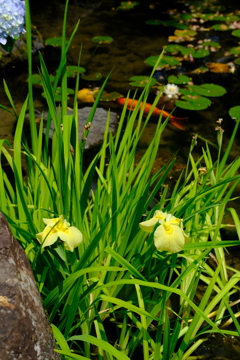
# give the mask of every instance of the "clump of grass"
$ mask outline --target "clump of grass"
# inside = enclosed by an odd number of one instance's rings
[[[222,241],[221,236],[222,220],[240,178],[237,174],[240,164],[239,158],[229,164],[228,159],[239,124],[238,120],[227,149],[223,155],[221,154],[222,132],[218,133],[218,158],[214,162],[207,142],[200,158],[195,161],[192,155],[194,142],[190,149],[187,169],[178,180],[169,199],[164,183],[174,164],[174,158],[152,175],[152,168],[167,120],[163,123],[159,120],[153,139],[139,163],[135,165],[135,156],[139,140],[151,115],[143,118],[143,108],[136,107],[125,122],[127,111],[126,106],[122,111],[117,132],[114,136],[108,133],[109,116],[106,120],[106,128],[102,146],[85,171],[83,171],[84,148],[85,140],[78,138],[78,122],[77,95],[79,80],[77,76],[73,116],[67,114],[66,54],[77,27],[74,31],[67,46],[65,40],[67,13],[67,2],[63,26],[62,54],[55,83],[51,85],[46,65],[40,54],[40,73],[48,107],[48,117],[45,136],[43,136],[43,116],[38,130],[35,123],[33,98],[31,89],[18,117],[13,147],[5,140],[1,140],[1,151],[12,169],[14,180],[12,185],[1,166],[0,171],[0,198],[1,210],[8,219],[13,234],[23,246],[31,264],[46,309],[63,359],[92,359],[93,345],[99,359],[132,359],[138,347],[142,348],[143,360],[187,359],[206,338],[209,333],[218,332],[229,335],[239,335],[239,325],[233,310],[232,296],[238,291],[239,271],[232,269],[234,276],[229,276],[225,256],[226,247],[239,245],[239,240]],[[159,209],[183,219],[186,234],[192,239],[180,253],[157,252],[153,244],[153,234],[147,235],[139,227],[143,214],[149,218]],[[63,214],[70,224],[78,228],[83,234],[83,242],[72,252],[67,251],[61,243],[42,249],[35,235],[44,229],[43,218],[57,217]],[[28,105],[30,110],[31,141],[27,143],[23,132],[24,118]],[[62,90],[62,100],[60,109],[55,105],[53,94],[60,81]],[[30,13],[27,5],[27,21],[29,61],[29,73],[31,73],[30,24]],[[107,78],[97,97],[87,122],[91,122],[106,82]],[[196,293],[200,283],[205,285],[205,295],[196,303]],[[235,210],[230,208],[231,213],[239,236],[240,232],[239,220]],[[22,177],[22,154],[27,160],[27,178]],[[146,104],[149,88],[145,87],[139,100]],[[54,133],[50,147],[49,131],[51,118],[54,123]],[[223,326],[227,319],[232,319],[234,328],[228,331]],[[13,100],[5,82],[6,92],[15,112]],[[96,190],[91,190],[93,177],[97,177]],[[209,266],[208,257],[214,258],[215,267]],[[110,328],[114,327],[114,338]],[[156,201],[154,208],[149,205]]]

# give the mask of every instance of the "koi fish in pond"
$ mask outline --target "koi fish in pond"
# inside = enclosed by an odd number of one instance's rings
[[[168,113],[168,112],[155,107],[153,111],[152,112],[151,116],[158,116],[158,118],[161,114],[164,119],[169,118],[169,120],[173,125],[182,130],[185,130],[184,124],[182,123],[188,119],[187,117],[183,117],[183,118],[173,116]],[[127,100],[127,109],[132,110],[134,110],[138,103],[138,100],[123,98],[119,98],[115,100],[119,105],[124,106]],[[144,115],[147,116],[150,111],[152,107],[152,104],[146,103],[144,105]],[[142,102],[140,102],[139,109],[140,110],[142,106]]]

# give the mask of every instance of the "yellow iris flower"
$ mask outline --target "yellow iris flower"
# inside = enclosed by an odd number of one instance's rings
[[[171,253],[176,253],[182,250],[185,244],[189,242],[190,238],[184,233],[182,223],[182,219],[177,218],[170,214],[157,210],[152,218],[139,224],[140,228],[146,232],[152,232],[156,224],[159,223],[160,226],[157,227],[154,233],[154,243],[158,251],[167,251]]]
[[[43,218],[43,222],[47,225],[44,230],[36,235],[37,238],[43,248],[50,245],[54,244],[59,237],[63,241],[66,249],[72,252],[83,240],[83,235],[76,227],[72,226],[65,220],[63,215],[59,216],[61,217],[49,219]]]

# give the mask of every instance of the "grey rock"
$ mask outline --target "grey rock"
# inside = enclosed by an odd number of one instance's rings
[[[0,360],[60,360],[60,355],[53,351],[56,347],[49,323],[44,312],[39,292],[38,291],[29,262],[24,251],[16,239],[14,239],[9,229],[7,221],[1,212],[0,214],[0,316],[1,320],[0,325]]]
[[[107,119],[108,115],[108,111],[102,108],[97,108],[94,115],[93,120],[91,124],[85,146],[85,150],[95,146],[100,145],[103,139]],[[90,112],[92,108],[90,107],[85,107],[78,110],[79,132],[79,139],[81,139],[84,128]],[[117,127],[118,117],[117,113],[113,112],[110,112],[110,117],[109,132],[114,133]],[[50,137],[52,137],[54,129],[54,125],[51,121],[50,130]],[[73,110],[69,109],[67,114],[71,115],[73,114]],[[46,112],[44,117],[46,120],[47,116]]]

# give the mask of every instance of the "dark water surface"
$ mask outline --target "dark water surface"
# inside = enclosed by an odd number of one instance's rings
[[[168,36],[173,35],[174,27],[152,26],[145,23],[146,20],[155,19],[165,20],[169,18],[166,10],[178,8],[180,12],[189,10],[185,2],[172,1],[168,3],[164,1],[140,1],[138,6],[129,11],[117,11],[116,9],[120,4],[119,0],[93,1],[69,1],[69,5],[67,25],[67,36],[69,37],[79,19],[80,25],[69,52],[68,59],[68,65],[77,65],[80,48],[82,46],[81,66],[86,69],[86,74],[100,72],[103,76],[103,81],[91,83],[81,80],[79,89],[90,86],[100,86],[111,70],[113,71],[106,87],[106,92],[117,91],[126,96],[128,91],[133,95],[136,88],[129,85],[129,77],[139,75],[150,75],[152,68],[143,61],[148,57],[160,54],[164,45],[168,44]],[[208,109],[200,111],[187,111],[177,108],[174,113],[175,116],[189,116],[187,131],[181,131],[169,123],[163,134],[156,164],[156,168],[161,166],[179,150],[177,158],[177,167],[174,171],[173,176],[178,177],[178,172],[186,162],[193,133],[197,133],[202,137],[216,143],[216,122],[219,118],[223,118],[224,140],[223,147],[226,147],[234,127],[234,122],[228,114],[229,107],[240,105],[239,71],[237,67],[235,72],[226,74],[208,73],[200,75],[190,74],[191,70],[203,65],[209,61],[216,61],[220,58],[224,58],[228,49],[238,45],[238,38],[234,38],[227,32],[206,31],[198,33],[197,39],[203,39],[214,34],[223,47],[215,53],[211,53],[207,58],[195,59],[194,63],[184,62],[181,67],[168,71],[163,83],[167,83],[167,75],[183,73],[193,78],[194,84],[213,83],[223,86],[227,89],[227,94],[219,98],[212,98],[213,103]],[[66,1],[44,1],[40,3],[32,0],[30,2],[32,14],[32,22],[44,39],[61,36],[63,15]],[[12,67],[8,67],[1,75],[6,80],[18,110],[20,109],[27,94],[27,63],[23,62]],[[0,109],[0,137],[12,141],[15,125],[15,118]],[[42,52],[50,73],[54,74],[60,60],[60,49],[47,46]],[[156,127],[156,120],[151,120],[140,142],[139,157],[151,140]],[[34,89],[35,106],[46,111],[46,102],[41,96],[41,89]],[[115,40],[110,44],[95,44],[90,39],[95,36],[110,36]],[[231,154],[231,161],[239,155],[239,134],[237,135]],[[121,111],[120,107],[114,102],[103,102],[99,104],[106,109],[110,108],[114,111]],[[0,84],[0,103],[9,108],[9,103]],[[205,142],[199,139],[194,153],[197,158],[200,154]],[[38,56],[34,55],[34,72],[38,73]],[[149,97],[149,102],[153,101],[157,90],[152,88]],[[226,14],[232,10],[231,1],[226,5]],[[70,79],[69,87],[74,87],[74,80]]]

